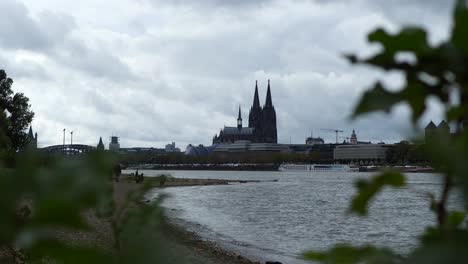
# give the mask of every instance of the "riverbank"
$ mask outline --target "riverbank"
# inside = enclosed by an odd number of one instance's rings
[[[85,230],[72,230],[64,228],[54,228],[54,236],[67,245],[99,249],[110,255],[125,259],[131,263],[135,257],[144,258],[148,252],[157,251],[165,251],[156,258],[146,258],[147,261],[156,261],[167,264],[255,264],[259,264],[240,255],[240,253],[227,251],[217,244],[213,242],[203,240],[198,235],[172,223],[169,219],[163,216],[154,218],[154,214],[146,214],[151,211],[160,211],[161,207],[156,207],[148,201],[144,201],[143,196],[149,189],[158,188],[165,188],[185,186],[203,186],[237,184],[259,181],[240,181],[209,179],[178,179],[165,176],[164,187],[161,187],[161,177],[144,178],[143,183],[136,183],[133,175],[122,175],[117,183],[112,181],[114,206],[114,215],[99,218],[94,210],[87,210],[81,213],[83,218],[90,228]],[[27,258],[18,250],[6,247],[0,247],[0,263],[26,263]],[[148,223],[138,226],[139,233],[132,234],[130,240],[128,234],[128,223],[134,215],[147,217],[143,219],[133,218]],[[24,204],[31,208],[33,202],[25,200]],[[153,241],[145,240],[146,236],[153,237]]]
[[[278,171],[279,165],[277,164],[234,164],[228,163],[230,164],[143,164],[130,166],[125,169],[134,170],[138,169],[141,170],[207,170],[230,171]]]
[[[157,229],[151,232],[158,232],[158,236],[162,238],[167,249],[171,251],[167,254],[175,254],[182,257],[186,263],[201,264],[219,264],[223,263],[232,264],[247,264],[260,263],[248,259],[244,257],[238,252],[233,252],[227,251],[214,242],[204,240],[195,233],[186,230],[182,227],[172,223],[168,218],[163,217],[161,222]],[[149,178],[145,178],[144,182],[136,184],[133,175],[122,175],[119,182],[114,182],[114,198],[117,212],[126,211],[147,207],[152,205],[147,201],[142,201],[143,194],[148,190],[154,188],[161,188],[161,177]],[[185,179],[165,177],[164,182],[164,188],[190,186],[206,186],[217,185],[238,184],[250,182],[260,182],[258,181],[242,181],[209,179]]]
[[[276,164],[244,164],[241,163],[237,164],[143,164],[126,167],[127,170],[141,170],[176,171],[180,170],[197,171],[279,171],[280,165]],[[390,169],[404,173],[437,173],[431,166],[407,165],[401,166],[397,165],[393,166],[385,165],[355,165],[359,168],[359,172],[377,172]]]

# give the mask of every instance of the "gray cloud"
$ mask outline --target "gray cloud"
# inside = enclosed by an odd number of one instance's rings
[[[51,1],[49,5],[38,5],[34,0],[24,0],[24,5],[8,0],[0,4],[13,10],[7,20],[0,18],[0,24],[14,21],[26,36],[16,35],[0,26],[0,35],[12,37],[6,40],[0,38],[0,67],[9,68],[15,81],[15,88],[26,93],[31,99],[36,115],[35,126],[39,131],[42,146],[61,142],[61,130],[65,127],[76,132],[76,141],[95,145],[100,135],[106,140],[112,134],[121,136],[122,146],[161,146],[170,141],[176,141],[183,147],[189,143],[209,144],[212,137],[224,125],[234,125],[238,104],[242,105],[245,123],[252,100],[255,79],[259,80],[261,99],[264,100],[267,79],[271,79],[274,104],[277,110],[280,142],[302,142],[311,132],[334,142],[334,133],[324,133],[320,128],[337,128],[346,130],[346,137],[355,127],[361,140],[396,141],[406,137],[409,127],[407,106],[399,106],[390,117],[377,114],[350,122],[348,118],[361,92],[383,73],[363,67],[352,67],[340,56],[346,52],[368,54],[376,49],[365,42],[367,32],[378,26],[394,30],[409,22],[430,26],[435,40],[442,39],[448,33],[450,4],[443,1],[372,1],[368,0],[336,1],[293,0],[233,1],[209,0],[202,1],[118,0],[108,9],[91,0],[69,13],[70,0]],[[435,102],[433,109],[424,120],[441,118]],[[397,75],[384,78],[391,86],[396,87],[401,80]],[[148,3],[156,7],[147,9]]]
[[[44,35],[41,29],[31,17],[25,6],[17,2],[16,1],[0,1],[0,10],[2,10],[2,14],[0,17],[0,45],[12,49],[26,49],[39,50],[47,48],[51,43],[49,39]]]

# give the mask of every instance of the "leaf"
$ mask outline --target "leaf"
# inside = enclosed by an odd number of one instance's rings
[[[370,200],[386,185],[396,187],[400,187],[405,185],[405,178],[401,173],[393,171],[387,171],[376,176],[370,180],[359,180],[356,182],[356,186],[358,189],[358,194],[352,199],[351,206],[351,211],[360,215],[367,215],[367,207]]]
[[[380,28],[369,34],[368,38],[369,42],[375,42],[380,43],[384,48],[384,52],[381,54],[385,54],[388,56],[393,57],[396,52],[404,51],[409,52],[413,52],[417,54],[421,54],[429,49],[429,46],[427,40],[427,34],[423,29],[414,27],[407,27],[402,30],[398,33],[394,35],[389,34],[384,30]]]
[[[376,111],[383,111],[389,113],[392,107],[401,101],[402,98],[396,93],[389,92],[384,88],[380,82],[376,82],[371,90],[366,91],[355,108],[353,113],[352,118],[355,118],[360,115],[371,112]]]
[[[372,246],[356,247],[351,246],[347,245],[338,245],[328,251],[322,252],[308,251],[303,254],[303,258],[307,260],[319,261],[323,263],[377,263],[381,264],[390,263],[395,263],[396,257],[390,250],[386,249],[379,249]]]
[[[468,251],[466,250],[468,247],[468,232],[465,230],[445,230],[437,228],[428,228],[421,240],[422,243],[413,251],[409,255],[403,263],[414,264],[437,263],[435,264],[456,263],[465,263],[468,258]]]
[[[415,123],[421,116],[424,112],[426,108],[426,103],[425,105],[426,98],[429,94],[429,90],[425,87],[422,86],[418,83],[407,80],[408,84],[400,94],[403,99],[408,103],[412,110],[412,122]]]
[[[465,213],[457,211],[452,211],[454,212],[449,212],[451,213],[447,216],[447,220],[446,223],[449,227],[456,228],[460,226],[463,222],[465,219]]]
[[[468,22],[468,9],[466,5],[466,1],[462,0],[457,0],[456,7],[454,13],[454,26],[452,31],[451,42],[458,48],[464,51],[465,54],[468,54],[468,26],[467,28]]]

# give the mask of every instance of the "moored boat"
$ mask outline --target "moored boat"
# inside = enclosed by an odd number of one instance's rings
[[[358,172],[360,168],[356,167],[347,165],[339,164],[282,164],[279,168],[280,171],[310,171],[331,172]]]

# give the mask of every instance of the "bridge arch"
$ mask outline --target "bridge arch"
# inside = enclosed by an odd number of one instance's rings
[[[51,154],[60,154],[69,156],[73,156],[84,155],[89,153],[97,149],[96,147],[87,145],[79,144],[70,144],[66,145],[56,145],[50,146],[43,148],[41,148],[41,151]]]

